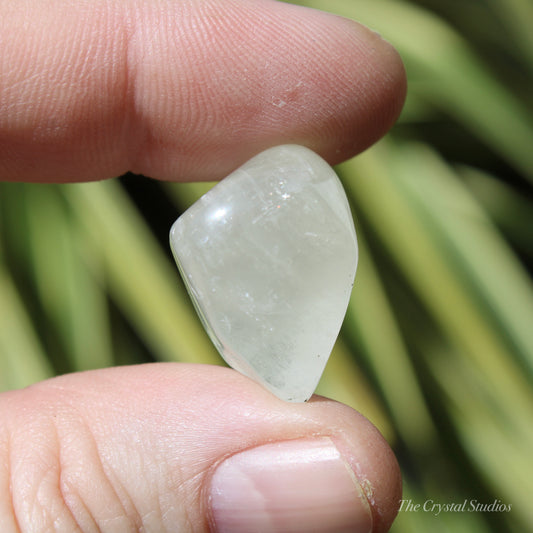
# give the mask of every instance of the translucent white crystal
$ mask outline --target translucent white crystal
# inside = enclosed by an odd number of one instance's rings
[[[266,150],[253,158],[214,187],[183,214],[171,228],[170,241],[174,256],[199,315],[213,343],[230,366],[261,383],[279,397],[288,401],[305,401],[311,396],[321,376],[343,321],[353,284],[357,262],[357,241],[351,213],[342,185],[332,168],[315,153],[301,146],[285,145]]]

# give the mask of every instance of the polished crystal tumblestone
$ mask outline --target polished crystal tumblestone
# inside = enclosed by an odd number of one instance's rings
[[[305,401],[312,395],[321,376],[342,324],[352,289],[357,263],[357,241],[349,205],[340,181],[331,167],[312,150],[296,145],[283,145],[266,150],[250,160],[219,183],[179,217],[171,228],[170,241],[174,256],[198,313],[211,339],[227,363],[235,369],[259,382],[279,397],[288,401]]]

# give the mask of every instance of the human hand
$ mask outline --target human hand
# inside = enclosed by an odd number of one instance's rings
[[[0,178],[31,181],[73,181],[105,178],[131,171],[162,179],[219,179],[260,150],[290,141],[308,146],[333,163],[354,155],[379,138],[396,118],[404,98],[405,80],[400,60],[391,47],[374,34],[351,22],[326,14],[267,0],[207,0],[71,3],[66,2],[0,1]],[[0,394],[0,531],[240,531],[387,531],[400,501],[400,474],[392,452],[371,424],[348,407],[315,396],[308,404],[285,404],[253,382],[229,369],[195,365],[160,364],[109,369],[58,377],[26,389]]]

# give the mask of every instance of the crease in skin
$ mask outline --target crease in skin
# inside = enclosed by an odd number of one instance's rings
[[[44,412],[36,411],[36,417],[27,411],[21,417],[30,417],[25,424],[18,428],[16,438],[18,442],[17,448],[10,458],[10,464],[18,467],[12,485],[18,493],[18,502],[14,500],[15,516],[24,517],[24,525],[19,519],[18,526],[21,531],[32,530],[39,524],[43,528],[56,527],[65,531],[96,531],[107,523],[119,521],[129,528],[138,528],[142,523],[138,516],[134,505],[124,506],[124,497],[128,497],[128,492],[124,487],[120,497],[112,480],[107,475],[97,448],[97,442],[88,426],[78,414],[72,412],[72,407],[63,405],[58,409],[52,405],[47,405]],[[119,504],[120,512],[110,517],[105,515],[111,505]],[[96,504],[96,513],[104,511],[104,515],[98,517],[90,508]],[[86,500],[84,494],[93,496],[92,504]],[[102,506],[100,497],[105,494],[106,505]],[[27,498],[27,492],[31,489],[33,497]],[[35,449],[37,442],[42,445]],[[87,468],[83,467],[83,463],[87,463]]]
[[[114,501],[116,509],[114,516],[106,517],[97,517],[94,512],[89,509],[89,504],[85,501],[82,490],[91,490],[90,486],[77,487],[75,482],[84,483],[84,479],[78,476],[75,471],[69,473],[70,477],[75,476],[71,487],[76,490],[79,500],[89,512],[89,517],[95,524],[97,531],[101,527],[105,527],[106,523],[122,522],[125,527],[135,530],[141,530],[143,521],[138,509],[128,491],[114,471],[113,467],[107,466],[98,443],[98,440],[83,416],[74,415],[77,420],[74,435],[78,437],[77,441],[83,444],[83,459],[90,456],[92,483],[97,484],[101,493],[105,490],[107,502]],[[63,453],[68,456],[63,460],[62,472],[66,479],[65,469],[71,464],[75,466],[79,460],[77,456],[80,453],[77,448],[76,441],[72,436],[72,425],[66,419],[59,430],[61,442],[73,441],[71,447]],[[65,501],[74,517],[76,514],[69,503],[70,496],[66,496]]]
[[[51,416],[47,417],[48,426],[45,449],[38,451],[42,452],[35,457],[28,453],[23,460],[27,463],[36,461],[28,469],[33,476],[32,493],[30,498],[24,499],[23,506],[27,521],[27,527],[31,528],[30,520],[34,521],[35,514],[39,516],[40,520],[39,526],[44,529],[59,528],[68,528],[75,532],[77,528],[76,519],[72,514],[64,498],[61,483],[61,447],[57,428]],[[40,437],[32,433],[33,439]],[[43,460],[47,464],[40,464]],[[25,466],[23,462],[21,466]]]
[[[127,520],[129,527],[138,527],[142,523],[139,517],[135,507],[127,496],[127,492],[117,479],[112,480],[109,474],[113,470],[105,467],[100,453],[98,449],[97,442],[88,425],[83,422],[83,426],[86,430],[83,437],[84,449],[89,445],[93,452],[89,455],[93,458],[91,466],[93,476],[96,472],[100,472],[99,479],[104,481],[104,483],[99,483],[99,490],[102,490],[102,485],[105,484],[110,494],[110,499],[114,499],[118,504],[122,511],[121,516]],[[76,487],[75,483],[69,481],[64,474],[64,470],[69,459],[66,459],[64,468],[62,468],[64,488],[62,490],[64,500],[72,515],[78,520],[76,516],[80,514],[80,508],[86,511],[85,520],[89,520],[95,531],[99,531],[101,526],[109,522],[113,522],[114,518],[100,519],[93,513],[81,494],[79,494],[81,487]],[[129,506],[124,505],[124,499],[128,500]],[[121,489],[122,497],[117,490],[117,486]],[[71,491],[65,489],[70,485]],[[80,527],[79,520],[80,530],[85,531],[84,527]],[[75,511],[74,506],[79,507]]]
[[[71,518],[73,523],[76,527],[71,530],[82,533],[84,530],[80,521],[77,516],[79,513],[74,513],[73,508],[72,510],[73,503],[68,501],[72,499],[72,494],[74,489],[69,490],[68,483],[63,482],[61,474],[61,467],[59,473],[58,487],[59,495],[62,501],[64,506],[67,510],[65,514]],[[83,507],[83,503],[79,503],[78,506]]]

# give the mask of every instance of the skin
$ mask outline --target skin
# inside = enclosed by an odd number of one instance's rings
[[[320,12],[269,0],[96,0],[91,2],[0,0],[0,179],[37,182],[97,180],[132,172],[164,180],[218,180],[263,148],[288,142],[306,145],[334,164],[356,154],[380,138],[398,117],[405,95],[405,73],[397,53],[376,34],[351,21]],[[329,436],[371,487],[373,531],[387,531],[395,517],[401,496],[400,472],[394,455],[376,429],[358,413],[334,401],[316,397],[306,404],[284,404],[253,382],[229,369],[197,365],[155,364],[68,375],[0,395],[0,531],[93,531],[96,525],[104,531],[207,531],[213,527],[206,492],[214,468],[226,457],[252,447],[299,438]]]

